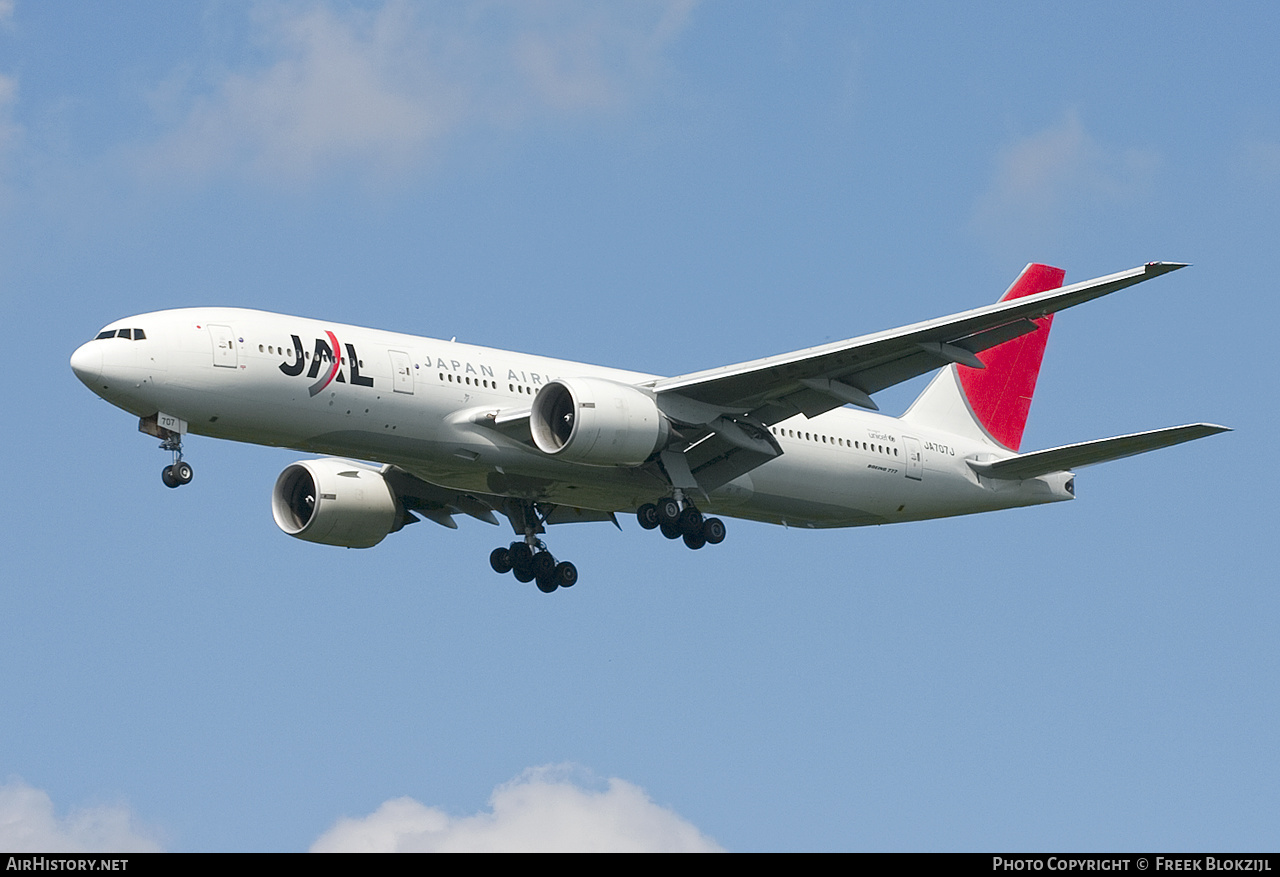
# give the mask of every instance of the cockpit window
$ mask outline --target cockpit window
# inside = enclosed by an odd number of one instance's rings
[[[146,340],[146,335],[144,330],[137,328],[127,329],[105,330],[96,335],[94,340],[99,340],[113,338],[118,338],[134,340]]]

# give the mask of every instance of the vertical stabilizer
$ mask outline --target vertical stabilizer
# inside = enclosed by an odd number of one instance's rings
[[[1037,329],[977,354],[986,369],[978,369],[952,364],[939,373],[903,416],[903,420],[990,442],[1013,451],[1019,449],[1053,318],[1052,314],[1035,321]],[[1000,299],[1005,301],[1060,287],[1065,276],[1065,270],[1034,263],[1028,265]]]

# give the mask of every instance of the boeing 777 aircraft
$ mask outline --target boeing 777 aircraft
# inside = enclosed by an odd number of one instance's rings
[[[453,529],[458,512],[497,525],[496,512],[508,518],[518,540],[491,552],[491,567],[550,592],[578,581],[573,563],[556,561],[541,539],[547,525],[577,521],[613,521],[618,512],[636,513],[640,525],[695,549],[724,540],[726,526],[714,514],[806,528],[848,527],[945,517],[1073,499],[1075,469],[1227,431],[1203,422],[1019,454],[1023,431],[1054,313],[1183,267],[1176,263],[1153,263],[1062,288],[1063,270],[1030,264],[995,305],[804,350],[669,378],[255,310],[213,307],[169,310],[116,320],[72,354],[71,369],[98,396],[140,418],[139,427],[174,455],[161,476],[169,488],[190,483],[194,471],[183,458],[183,437],[188,433],[329,455],[290,464],[276,480],[271,504],[278,527],[293,537],[329,545],[366,548],[422,517]],[[940,368],[933,380],[900,419],[880,415],[872,395],[887,387]]]

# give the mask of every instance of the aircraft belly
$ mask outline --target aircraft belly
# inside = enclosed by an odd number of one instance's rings
[[[819,527],[845,527],[885,523],[884,498],[888,488],[883,482],[888,476],[878,472],[868,474],[845,460],[839,452],[808,448],[789,449],[783,456],[751,471],[754,494],[748,506],[737,514],[746,517],[798,526]]]

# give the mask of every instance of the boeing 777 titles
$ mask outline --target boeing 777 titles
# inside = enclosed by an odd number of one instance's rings
[[[803,350],[670,378],[247,309],[200,307],[155,312],[113,322],[72,354],[71,367],[82,382],[106,401],[140,418],[139,426],[174,456],[161,475],[169,488],[190,483],[193,471],[181,453],[188,433],[326,455],[290,464],[275,482],[271,504],[276,524],[291,537],[329,545],[367,548],[422,517],[453,529],[459,512],[496,525],[504,515],[518,538],[491,552],[491,567],[548,592],[577,583],[576,567],[553,557],[541,538],[551,523],[613,521],[619,512],[635,513],[641,526],[697,549],[722,542],[727,530],[718,515],[810,528],[849,527],[929,519],[1073,499],[1075,469],[1227,431],[1222,425],[1190,424],[1020,454],[1020,443],[1054,313],[1185,266],[1154,261],[1133,269],[1064,287],[1062,269],[1030,264],[995,305]],[[881,389],[941,369],[901,418],[880,415],[872,397]]]

